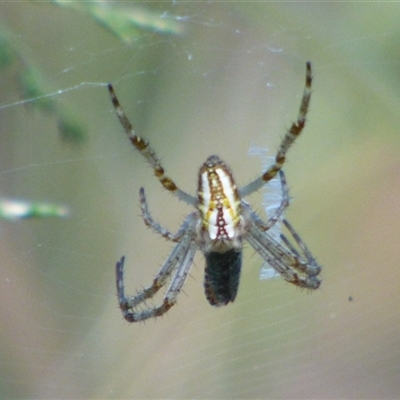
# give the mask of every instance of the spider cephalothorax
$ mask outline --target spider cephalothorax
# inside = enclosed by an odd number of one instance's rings
[[[140,200],[143,217],[146,224],[167,239],[176,243],[174,248],[149,287],[132,296],[125,296],[123,280],[124,257],[116,264],[116,280],[119,303],[125,319],[131,323],[162,315],[174,305],[192,264],[196,250],[202,250],[206,261],[204,286],[207,299],[213,305],[218,306],[225,305],[235,300],[238,288],[242,259],[243,240],[245,240],[287,281],[302,288],[317,289],[321,283],[318,277],[321,268],[293,228],[283,217],[283,212],[289,204],[289,197],[285,177],[281,169],[284,163],[286,152],[303,129],[310,99],[311,89],[311,65],[307,62],[306,83],[297,120],[285,134],[275,157],[275,162],[258,178],[241,189],[237,187],[231,172],[225,163],[216,155],[210,156],[199,170],[197,198],[179,189],[172,179],[165,175],[164,170],[154,152],[146,141],[136,134],[120,105],[111,84],[108,86],[112,101],[122,126],[136,149],[140,151],[152,166],[156,176],[165,188],[187,203],[194,206],[195,210],[185,220],[176,234],[172,234],[153,220],[149,212],[143,187],[140,191]],[[283,192],[281,204],[265,224],[242,198],[258,190],[279,173]],[[298,246],[299,252],[282,233],[280,241],[275,240],[267,231],[280,219]],[[160,305],[138,310],[139,305],[145,305],[145,301],[153,297],[168,280],[172,280]]]

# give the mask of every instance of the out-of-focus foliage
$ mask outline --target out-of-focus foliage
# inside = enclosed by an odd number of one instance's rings
[[[179,21],[179,17],[172,16],[166,13],[161,15],[150,10],[139,6],[132,7],[130,3],[128,7],[112,7],[105,2],[67,2],[54,0],[54,3],[64,7],[72,8],[74,10],[86,12],[102,25],[108,29],[121,40],[126,43],[132,42],[138,38],[139,34],[142,34],[141,30],[148,30],[163,34],[171,34],[175,35],[182,34],[184,29],[183,23]]]
[[[30,202],[28,201],[18,200],[0,199],[0,219],[7,220],[16,220],[33,218],[50,217],[65,217],[69,215],[69,211],[67,207],[63,205],[59,205],[48,203]]]
[[[63,107],[59,107],[52,93],[51,95],[49,89],[52,85],[43,75],[39,66],[33,64],[24,56],[20,50],[17,41],[8,39],[11,35],[6,34],[4,27],[5,26],[0,20],[0,69],[13,67],[16,72],[16,78],[22,90],[22,94],[24,102],[28,103],[33,107],[54,116],[58,122],[59,129],[62,139],[70,143],[78,144],[84,140],[86,133],[86,129],[83,123],[76,118],[72,110],[67,110]]]

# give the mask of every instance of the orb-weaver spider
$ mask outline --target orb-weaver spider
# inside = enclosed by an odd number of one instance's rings
[[[310,252],[289,223],[281,217],[289,202],[288,190],[282,168],[285,160],[286,152],[304,128],[311,94],[311,63],[306,63],[306,81],[297,120],[284,135],[272,165],[257,179],[240,189],[236,185],[230,170],[224,162],[216,155],[210,156],[199,170],[197,198],[181,190],[170,177],[166,176],[160,162],[148,143],[135,133],[131,124],[121,107],[111,84],[108,87],[114,107],[120,122],[134,147],[147,159],[163,187],[187,203],[194,206],[195,210],[185,220],[176,234],[172,234],[153,220],[149,212],[143,187],[140,191],[140,201],[144,222],[150,227],[167,239],[177,243],[150,286],[132,296],[125,296],[123,279],[124,257],[116,264],[116,281],[119,304],[125,319],[130,322],[136,322],[163,315],[174,305],[192,264],[196,250],[200,249],[203,253],[206,261],[204,286],[206,297],[211,305],[220,306],[234,301],[238,289],[242,258],[243,241],[247,240],[258,253],[287,281],[297,286],[310,289],[317,289],[321,283],[317,275],[322,271]],[[279,171],[283,194],[280,206],[274,215],[264,223],[243,199],[259,189],[267,182],[274,178]],[[283,234],[281,236],[282,243],[277,241],[267,232],[280,218],[300,249],[299,253]],[[139,310],[136,308],[155,295],[166,283],[169,278],[171,282],[160,305]]]

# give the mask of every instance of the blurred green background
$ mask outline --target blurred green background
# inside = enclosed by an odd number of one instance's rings
[[[0,270],[1,329],[0,398],[389,398],[398,397],[400,365],[400,281],[398,233],[400,229],[400,63],[399,3],[343,3],[137,2],[97,3],[1,3],[0,179],[2,196],[66,204],[73,210],[69,219],[40,219],[0,223],[2,266]],[[192,209],[163,191],[146,162],[132,149],[114,113],[105,84],[112,81],[123,106],[139,133],[151,142],[169,175],[186,191],[195,194],[198,168],[210,154],[217,153],[230,165],[241,187],[262,172],[260,160],[247,154],[251,144],[275,150],[285,130],[296,117],[303,88],[306,60],[312,61],[314,78],[310,112],[304,134],[289,152],[285,169],[293,200],[287,216],[323,267],[321,288],[312,294],[277,279],[259,281],[260,257],[247,245],[239,294],[234,304],[218,309],[209,306],[203,292],[203,258],[199,253],[176,306],[162,319],[128,326],[117,307],[114,272],[115,261],[125,254],[127,291],[133,293],[151,280],[172,247],[145,227],[140,217],[138,191],[144,185],[153,217],[174,232]],[[261,194],[247,199],[261,212]]]

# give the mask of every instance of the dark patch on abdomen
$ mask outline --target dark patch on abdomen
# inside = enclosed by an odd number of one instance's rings
[[[204,286],[207,299],[211,305],[219,306],[227,304],[234,301],[237,294],[240,276],[242,260],[242,251],[229,250],[224,253],[212,252],[205,254],[206,262]]]

